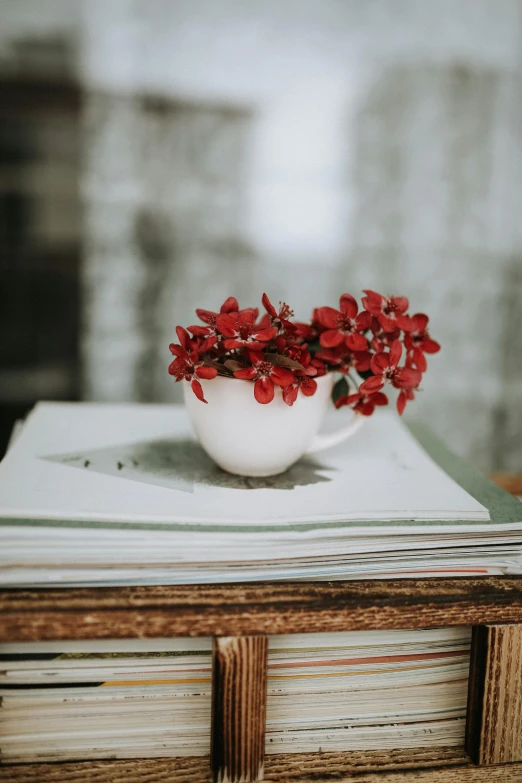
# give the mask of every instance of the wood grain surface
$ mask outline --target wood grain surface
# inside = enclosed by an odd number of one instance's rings
[[[475,767],[461,748],[439,748],[339,753],[284,754],[265,757],[265,781],[284,783],[341,783],[348,781],[358,783],[486,783],[522,783],[522,764],[494,767]],[[19,765],[0,767],[0,782],[5,783],[212,783],[208,758],[192,758],[157,759],[50,764]]]
[[[268,641],[267,636],[213,638],[211,746],[211,766],[214,780],[218,783],[247,783],[263,779],[264,765],[267,687]]]
[[[497,625],[473,628],[468,699],[466,737],[466,749],[477,764],[497,764],[522,760],[522,625]]]
[[[401,628],[426,628],[511,623],[522,622],[522,577],[481,577],[474,578],[304,583],[241,584],[224,586],[167,586],[23,590],[0,590],[0,642],[20,641],[80,639],[165,638],[179,636],[227,636]]]
[[[519,496],[522,496],[522,474],[516,474],[504,472],[497,472],[490,475],[491,480],[495,482],[496,484],[512,494]]]

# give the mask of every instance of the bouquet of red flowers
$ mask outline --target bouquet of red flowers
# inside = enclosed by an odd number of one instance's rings
[[[290,320],[295,314],[285,302],[276,310],[265,293],[261,300],[266,312],[259,318],[258,308],[240,308],[235,297],[229,297],[217,312],[200,309],[195,310],[203,325],[175,328],[179,343],[169,345],[174,358],[168,372],[178,381],[189,381],[195,394],[202,402],[206,402],[200,379],[210,380],[219,375],[253,382],[253,393],[258,403],[267,404],[275,398],[275,385],[281,388],[284,402],[291,407],[300,393],[311,397],[317,389],[316,378],[333,371],[342,375],[333,388],[332,397],[337,408],[347,405],[369,417],[377,406],[388,405],[388,399],[383,390],[387,383],[398,389],[397,408],[401,415],[408,401],[413,400],[427,366],[425,354],[437,353],[441,346],[429,336],[426,314],[408,315],[408,298],[400,296],[386,297],[368,289],[362,299],[362,311],[352,294],[342,294],[338,310],[327,306],[315,308],[309,323]],[[355,391],[350,393],[347,377],[352,381]]]

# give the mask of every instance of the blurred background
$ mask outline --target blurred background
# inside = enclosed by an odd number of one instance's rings
[[[243,306],[257,304],[264,289],[274,301],[285,300],[305,319],[314,305],[337,304],[339,293],[367,288],[410,296],[413,312],[426,311],[444,351],[434,357],[410,415],[425,421],[456,450],[486,470],[522,470],[522,0],[121,0],[0,0],[0,453],[13,422],[39,399],[118,401],[174,401],[181,392],[167,373],[175,324],[193,324],[195,306],[216,309],[227,296],[236,295]]]

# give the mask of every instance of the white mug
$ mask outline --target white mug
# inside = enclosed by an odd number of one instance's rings
[[[219,376],[211,380],[200,380],[208,405],[196,398],[188,382],[183,382],[185,403],[192,425],[204,450],[225,471],[238,475],[252,477],[268,477],[284,472],[303,456],[334,446],[348,438],[360,428],[366,417],[345,409],[339,412],[340,428],[331,434],[318,434],[329,402],[334,381],[333,372],[316,378],[318,387],[314,395],[308,398],[300,393],[292,407],[283,402],[281,389],[276,386],[274,399],[269,404],[260,404],[254,399],[254,382]],[[347,416],[350,421],[341,427]]]

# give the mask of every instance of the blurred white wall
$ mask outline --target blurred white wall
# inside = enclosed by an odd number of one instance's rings
[[[334,304],[339,292],[370,287],[409,295],[415,310],[427,310],[444,351],[433,359],[414,413],[424,418],[461,453],[468,454],[481,466],[520,470],[522,458],[522,233],[519,213],[522,205],[521,106],[522,3],[518,0],[376,0],[256,0],[246,3],[228,0],[5,0],[1,1],[0,52],[14,36],[60,33],[77,38],[79,75],[88,92],[84,192],[87,219],[86,278],[89,284],[85,345],[90,397],[174,398],[175,390],[152,366],[161,367],[161,349],[143,366],[151,340],[165,341],[175,323],[192,323],[194,306],[216,306],[225,291],[248,296],[250,305],[265,288],[274,299],[287,299],[302,317],[316,304]],[[209,106],[246,113],[251,121],[220,120],[215,149],[228,137],[237,143],[238,156],[214,154],[212,189],[201,186],[209,176],[197,166],[176,177],[181,159],[164,138],[182,136],[190,115],[190,137],[209,121]],[[163,291],[154,328],[143,327],[143,298],[135,296],[148,272],[134,224],[144,211],[162,216],[167,245],[165,265],[174,270],[158,279]],[[136,94],[166,97],[189,112],[166,120],[162,143],[158,141]],[[190,209],[194,242],[174,240],[188,215],[184,195],[189,190],[199,193]],[[214,136],[201,133],[201,157],[211,156]],[[156,378],[149,387],[135,382],[145,371]],[[169,164],[176,183],[169,198]],[[109,232],[111,252],[99,251]],[[190,106],[202,108],[199,120]],[[224,261],[226,242],[233,249]]]

